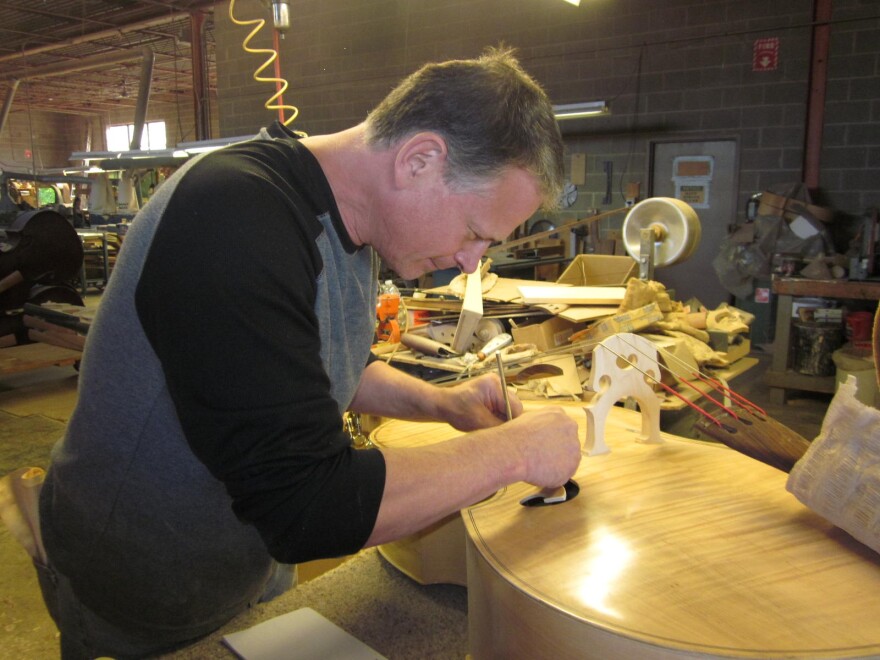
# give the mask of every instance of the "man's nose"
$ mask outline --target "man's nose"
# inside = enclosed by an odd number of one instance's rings
[[[455,259],[456,263],[463,273],[472,273],[479,265],[481,259],[491,242],[487,240],[481,240],[470,243],[455,254]]]

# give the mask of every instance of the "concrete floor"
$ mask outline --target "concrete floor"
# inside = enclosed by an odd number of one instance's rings
[[[71,367],[52,367],[29,372],[0,377],[0,476],[22,466],[47,466],[50,448],[62,434],[76,400],[77,372]],[[0,642],[4,657],[37,659],[58,657],[57,632],[42,603],[33,569],[26,554],[11,537],[5,527],[0,525]],[[818,434],[830,397],[826,395],[812,395],[797,393],[783,406],[771,406],[767,413],[811,440]],[[732,385],[740,393],[766,407],[769,401],[768,390],[761,379],[770,361],[769,352],[753,351],[752,356],[759,359],[759,365],[738,378]],[[308,579],[339,562],[314,564],[301,571],[301,579]]]

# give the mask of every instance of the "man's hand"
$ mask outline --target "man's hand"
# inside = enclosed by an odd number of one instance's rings
[[[504,425],[504,438],[510,438],[512,446],[520,452],[523,472],[519,479],[542,488],[562,486],[576,471],[581,459],[581,445],[577,422],[560,407],[543,406],[536,410],[531,410]]]
[[[523,413],[523,403],[511,393],[510,402],[513,420],[497,431],[505,437],[497,439],[520,455],[519,465],[522,472],[518,479],[540,487],[555,487],[564,484],[576,470],[581,460],[581,443],[577,424],[562,408],[545,406],[533,411]],[[470,431],[497,426],[505,421],[506,412],[500,380],[496,374],[488,374],[447,389],[449,411],[445,419],[449,424],[462,431]]]
[[[535,411],[522,412],[522,404],[517,401],[517,417],[503,424],[485,405],[472,404],[475,409],[483,408],[480,418],[492,421],[493,427],[462,434],[449,440],[415,448],[381,447],[386,463],[386,483],[378,518],[367,545],[384,543],[413,533],[452,513],[481,500],[505,486],[522,480],[540,488],[553,488],[563,485],[577,470],[582,455],[577,422],[560,407],[542,406]],[[494,392],[500,395],[500,383],[495,375],[484,379],[488,385],[475,381],[462,385],[459,393],[480,393],[485,386],[498,412],[503,408],[503,400],[496,401]],[[477,414],[468,417],[473,421]]]
[[[460,431],[470,431],[495,426],[506,420],[506,410],[501,380],[497,374],[486,374],[477,378],[473,378],[453,387],[445,388],[442,392],[443,399],[440,408],[441,419]],[[512,417],[516,418],[523,412],[523,405],[517,397],[510,392],[509,396]]]

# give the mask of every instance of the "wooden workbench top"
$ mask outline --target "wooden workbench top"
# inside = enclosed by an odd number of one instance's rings
[[[772,289],[774,293],[781,295],[804,296],[831,298],[841,298],[871,300],[880,300],[880,281],[870,280],[819,280],[803,278],[774,278],[772,282]]]
[[[82,359],[82,352],[39,342],[30,344],[9,347],[0,349],[0,375],[17,373],[45,367],[74,365]]]

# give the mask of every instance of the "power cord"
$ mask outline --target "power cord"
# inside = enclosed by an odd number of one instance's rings
[[[269,55],[268,59],[254,72],[253,77],[255,81],[275,83],[277,92],[264,103],[267,110],[278,110],[280,120],[286,127],[295,120],[300,111],[294,106],[284,104],[282,97],[288,86],[288,82],[280,76],[279,67],[276,63],[275,71],[276,77],[261,77],[261,73],[278,60],[278,53],[276,49],[256,48],[249,46],[249,42],[258,34],[267,22],[261,18],[245,20],[239,20],[234,15],[235,0],[229,0],[229,16],[231,21],[237,25],[244,26],[255,26],[243,41],[242,46],[245,51],[249,53]],[[284,110],[290,110],[290,115],[286,120],[284,116]]]

